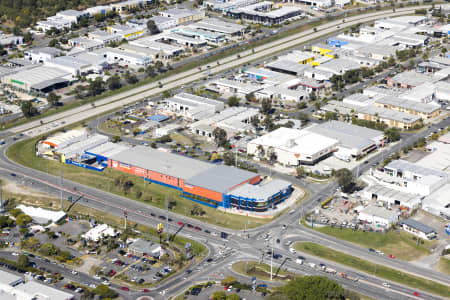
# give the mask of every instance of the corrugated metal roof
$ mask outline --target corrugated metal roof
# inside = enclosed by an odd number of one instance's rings
[[[222,193],[226,193],[228,191],[232,188],[238,185],[259,175],[254,173],[236,168],[227,166],[219,165],[199,173],[197,175],[193,176],[186,181],[187,184],[197,186],[204,188]]]
[[[268,182],[262,183],[257,185],[247,184],[242,185],[230,191],[229,194],[234,196],[241,197],[257,199],[263,201],[280,192],[287,189],[291,186],[290,182],[278,179],[275,179]]]
[[[153,149],[149,147],[141,146],[137,146],[135,147],[121,152],[110,157],[113,160],[150,170],[178,178],[185,179],[185,180],[207,170],[215,167],[215,165],[183,156]]]
[[[422,223],[413,219],[408,219],[401,221],[401,225],[405,224],[406,225],[422,232],[426,234],[430,234],[431,233],[436,232],[433,228]]]

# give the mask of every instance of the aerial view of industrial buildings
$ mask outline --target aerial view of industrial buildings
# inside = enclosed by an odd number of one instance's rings
[[[0,299],[29,300],[108,299],[450,299],[450,24],[450,6],[443,2],[347,0],[293,1],[226,0],[165,1],[143,0],[16,4],[0,1]]]

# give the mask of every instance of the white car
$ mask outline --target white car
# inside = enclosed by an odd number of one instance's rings
[[[13,252],[12,255],[15,256],[19,256],[19,254],[15,252]]]
[[[110,282],[106,280],[105,279],[102,283],[103,285],[110,286]]]
[[[92,277],[95,278],[93,279],[99,280],[102,278],[98,275],[96,275]]]
[[[390,284],[386,282],[385,281],[382,285],[387,288],[390,288]]]
[[[89,287],[95,289],[97,286],[94,284],[90,284]]]
[[[71,273],[74,275],[77,275],[78,273],[78,272],[74,270],[73,269]]]
[[[297,251],[293,248],[289,248],[289,251],[293,254],[297,253],[295,252]]]

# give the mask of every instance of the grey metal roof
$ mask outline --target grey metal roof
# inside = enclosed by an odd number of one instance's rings
[[[189,158],[184,156],[152,149],[153,148],[142,146],[138,146],[121,152],[110,157],[113,160],[132,165],[182,179],[187,179],[207,170],[215,167],[215,165],[201,161]]]
[[[243,170],[234,167],[219,165],[208,169],[193,176],[186,181],[187,184],[197,186],[218,192],[225,193],[234,187],[238,185],[259,175],[258,174]]]
[[[401,221],[401,225],[405,224],[406,225],[422,232],[426,234],[430,234],[431,233],[436,232],[433,228],[427,225],[413,219],[408,219]]]
[[[256,199],[263,201],[280,192],[289,188],[292,184],[286,180],[275,179],[268,182],[259,184],[258,185],[246,184],[240,186],[230,191],[229,194],[239,197],[251,198]]]
[[[406,171],[424,176],[432,175],[435,176],[443,178],[447,178],[450,176],[448,173],[433,169],[424,167],[421,166],[404,160],[394,160],[384,167],[386,168],[395,170]]]
[[[308,130],[315,133],[339,140],[340,144],[345,147],[352,148],[363,149],[369,146],[374,144],[374,139],[378,137],[383,136],[383,132],[338,121],[329,121],[315,126],[311,126]]]
[[[121,152],[125,150],[131,149],[129,148],[131,147],[122,144],[112,143],[113,142],[108,142],[95,147],[84,151],[93,154],[101,156],[104,156],[108,158]]]
[[[436,105],[429,104],[416,101],[408,100],[400,98],[389,96],[387,96],[380,99],[378,99],[374,102],[385,105],[390,105],[402,108],[419,112],[429,114],[434,112],[440,109],[440,107]]]
[[[149,254],[153,252],[159,248],[160,246],[159,244],[153,243],[153,242],[142,239],[139,238],[128,247],[130,249],[137,252]]]
[[[282,70],[294,73],[301,76],[308,67],[308,65],[299,64],[299,63],[293,61],[285,60],[277,60],[275,61],[270,63],[265,66],[270,69],[275,69]]]

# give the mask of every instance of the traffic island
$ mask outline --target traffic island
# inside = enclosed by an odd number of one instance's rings
[[[271,271],[270,265],[264,263],[260,263],[255,261],[240,261],[233,264],[232,267],[233,271],[234,271],[245,276],[252,277],[256,277],[257,279],[269,281],[271,277],[270,275]],[[299,276],[282,268],[280,265],[273,265],[272,272],[272,276],[274,281],[287,281],[291,280],[297,276]]]

